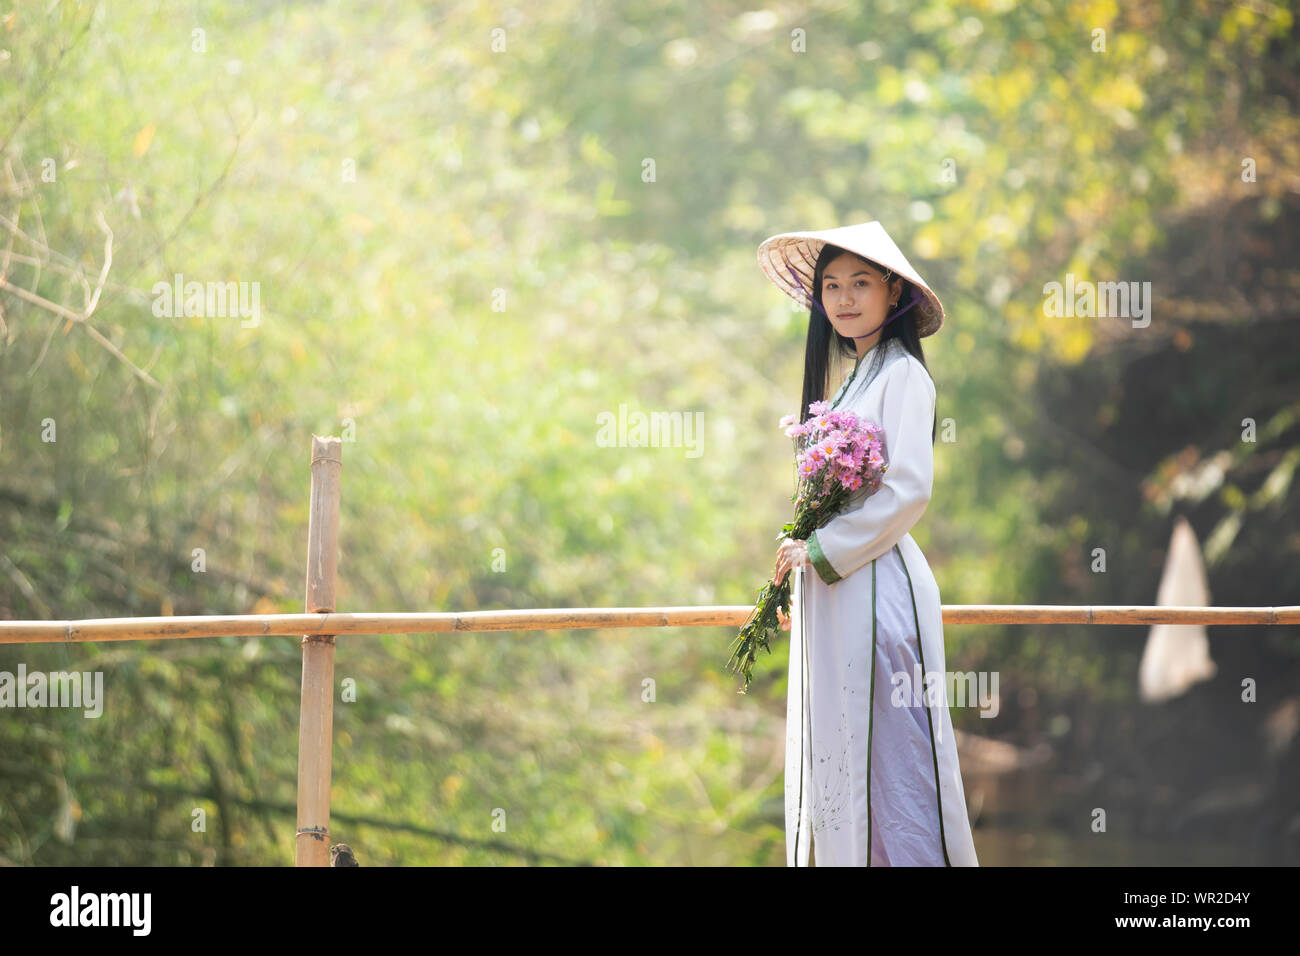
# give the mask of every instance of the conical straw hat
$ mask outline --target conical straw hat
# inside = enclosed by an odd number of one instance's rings
[[[789,296],[804,306],[811,305],[815,265],[824,245],[828,243],[858,255],[907,280],[921,292],[920,300],[902,305],[902,310],[917,306],[916,320],[918,335],[924,337],[938,331],[944,320],[944,309],[938,297],[910,264],[879,221],[873,221],[825,230],[783,233],[765,239],[758,248],[758,262],[764,274]]]

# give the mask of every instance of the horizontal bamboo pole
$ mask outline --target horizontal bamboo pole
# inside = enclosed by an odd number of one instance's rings
[[[230,636],[355,635],[658,627],[741,626],[753,610],[749,605],[627,608],[501,610],[466,612],[397,612],[187,616],[94,619],[74,621],[0,621],[0,644],[126,641]],[[1039,624],[1149,625],[1154,624],[1251,625],[1300,625],[1300,606],[1266,607],[1081,606],[1033,605],[943,605],[944,625]]]

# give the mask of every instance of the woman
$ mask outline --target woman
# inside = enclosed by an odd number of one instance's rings
[[[773,582],[795,572],[790,616],[781,623],[791,630],[786,751],[787,865],[807,866],[813,842],[820,866],[978,865],[966,808],[947,698],[940,593],[925,557],[909,533],[926,508],[931,492],[936,393],[919,340],[941,328],[943,307],[877,221],[823,231],[772,236],[759,246],[759,266],[783,291],[810,307],[801,414],[807,420],[809,403],[825,399],[831,354],[857,359],[831,402],[883,427],[887,470],[876,493],[856,492],[842,511],[805,540],[785,540],[777,553]]]

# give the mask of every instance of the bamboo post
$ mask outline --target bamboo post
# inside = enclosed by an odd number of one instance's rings
[[[296,849],[296,866],[329,866],[329,821],[332,739],[333,676],[335,639],[333,635],[305,634],[302,639],[303,662],[301,692]],[[340,504],[341,440],[336,437],[313,437],[305,609],[307,613],[334,612],[336,583]]]

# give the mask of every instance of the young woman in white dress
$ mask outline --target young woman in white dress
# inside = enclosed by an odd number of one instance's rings
[[[807,421],[809,403],[827,399],[829,363],[833,353],[856,361],[831,402],[883,427],[887,470],[876,493],[856,492],[842,511],[804,540],[785,540],[778,550],[773,581],[794,572],[791,613],[782,623],[791,630],[785,774],[787,865],[807,867],[811,850],[818,866],[977,866],[949,709],[939,588],[923,554],[909,533],[925,510],[932,488],[933,443],[936,436],[936,390],[925,363],[920,338],[939,330],[944,316],[941,304],[877,221],[816,232],[787,233],[769,238],[759,248],[760,267],[783,291],[811,307],[800,416]]]

